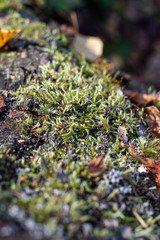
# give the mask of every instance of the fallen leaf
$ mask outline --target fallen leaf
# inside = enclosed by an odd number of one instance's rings
[[[150,176],[157,186],[158,187],[160,187],[160,160],[152,158],[145,157],[141,156],[142,155],[133,148],[129,147],[129,152],[131,155],[132,156],[137,159],[141,161],[141,163],[143,163],[147,169],[148,172]]]
[[[17,29],[12,30],[8,31],[9,30],[0,29],[0,48],[4,46],[6,43],[6,42],[10,40],[12,36],[19,32],[19,30]]]
[[[4,101],[3,97],[0,93],[0,113],[6,110],[6,105]]]
[[[123,93],[124,91],[124,95],[125,95],[132,101],[140,105],[146,105],[150,103],[152,101],[154,103],[155,103],[160,101],[160,94],[152,95],[154,96],[147,94],[145,94],[130,90],[124,90]]]
[[[152,106],[148,106],[150,107],[146,107],[144,113],[145,113],[146,121],[153,136],[160,138],[160,111],[156,108],[158,107]]]
[[[81,54],[84,54],[85,58],[90,61],[93,62],[97,60],[98,58],[102,56],[103,52],[103,42],[100,38],[96,37],[86,36],[80,34],[76,34],[75,38],[74,39],[73,44],[72,44],[76,51]]]
[[[12,119],[22,117],[26,116],[23,114],[25,113],[21,111],[11,110],[9,114],[9,118]]]
[[[119,139],[124,142],[128,142],[127,131],[125,127],[120,126],[119,125],[118,130]]]
[[[102,155],[96,158],[93,158],[89,164],[88,164],[87,168],[86,168],[88,172],[89,172],[92,177],[98,177],[104,173],[104,163],[103,161],[104,155]]]

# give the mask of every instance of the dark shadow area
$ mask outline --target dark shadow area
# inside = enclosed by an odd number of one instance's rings
[[[159,80],[160,74],[159,66],[160,56],[160,35],[159,31],[160,27],[160,5],[159,1],[155,0],[150,1],[146,0],[141,1],[131,0],[126,1],[122,0],[116,1],[118,0],[95,0],[93,1],[89,0],[85,1],[81,0],[77,1],[71,0],[66,1],[62,0],[57,1],[51,0],[41,1],[35,0],[26,1],[27,6],[31,8],[34,6],[35,12],[41,13],[42,18],[47,22],[51,22],[54,18],[60,25],[65,23],[81,33],[85,35],[97,36],[103,39],[104,45],[104,57],[114,64],[116,68],[123,70],[131,74],[131,81],[148,85],[153,85],[158,89],[160,89],[160,84]]]

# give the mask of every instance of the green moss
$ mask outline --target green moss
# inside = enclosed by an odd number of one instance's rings
[[[9,9],[13,9],[20,10],[21,9],[23,5],[23,1],[21,0],[11,0],[13,1],[7,0],[0,0],[0,9],[1,11],[5,11]]]
[[[158,221],[159,208],[155,200],[147,198],[147,193],[153,194],[150,190],[153,186],[147,175],[140,174],[137,169],[140,165],[136,160],[132,160],[126,148],[120,148],[120,140],[118,134],[118,126],[124,126],[128,133],[128,141],[141,150],[143,154],[154,156],[159,155],[159,141],[152,139],[150,135],[142,137],[140,133],[140,124],[143,114],[143,109],[136,109],[125,97],[115,77],[111,77],[107,71],[97,67],[96,64],[89,64],[79,56],[68,46],[65,38],[56,31],[52,31],[44,24],[21,17],[18,12],[12,12],[8,15],[7,24],[11,21],[11,26],[22,29],[21,36],[42,44],[42,49],[50,53],[53,59],[41,67],[42,71],[40,78],[36,74],[30,78],[24,87],[20,87],[16,92],[11,91],[14,98],[14,108],[19,109],[27,103],[32,100],[32,110],[26,109],[26,119],[17,119],[16,122],[19,126],[19,132],[26,145],[23,156],[18,159],[19,170],[14,181],[10,181],[8,196],[3,190],[0,198],[1,202],[0,214],[4,208],[8,215],[12,205],[16,205],[37,223],[49,227],[49,233],[56,238],[76,239],[78,235],[82,239],[89,236],[104,239],[118,238],[131,239],[138,237],[142,238],[147,236],[151,239],[156,228],[156,235],[160,236]],[[86,168],[90,160],[104,153],[104,172],[101,177],[92,178]],[[20,197],[13,197],[12,192],[16,193]],[[147,228],[143,226],[142,222],[145,221]],[[105,92],[109,94],[105,98]],[[41,145],[37,145],[42,140]],[[5,152],[1,156],[4,158]],[[140,217],[144,221],[139,221]]]
[[[47,43],[47,36],[49,35],[50,31],[49,27],[47,27],[47,25],[43,23],[38,21],[35,17],[28,12],[28,17],[23,17],[23,13],[21,14],[16,11],[11,10],[8,14],[6,18],[5,25],[3,25],[3,28],[10,29],[20,29],[21,33],[20,32],[20,37],[31,41],[35,41],[37,43],[44,45]]]
[[[36,221],[50,225],[50,221],[60,222],[68,235],[73,237],[70,229],[65,227],[63,208],[64,204],[68,204],[70,223],[80,224],[90,221],[95,225],[97,221],[103,221],[103,219],[114,218],[124,224],[128,224],[128,220],[133,227],[140,225],[134,222],[134,214],[129,218],[125,214],[124,210],[112,203],[114,198],[119,198],[120,192],[118,186],[109,192],[107,203],[110,208],[97,217],[88,213],[93,209],[99,207],[99,203],[105,195],[103,188],[93,189],[90,182],[90,177],[84,166],[95,156],[102,154],[106,154],[105,160],[106,170],[105,174],[113,168],[119,170],[125,168],[124,181],[129,182],[134,189],[139,182],[139,179],[133,181],[128,175],[134,170],[127,171],[126,165],[128,160],[125,149],[120,149],[117,131],[119,125],[125,126],[128,132],[129,141],[135,140],[143,146],[141,141],[137,141],[140,136],[138,123],[142,115],[141,111],[133,113],[131,104],[127,102],[120,88],[112,78],[107,73],[102,70],[98,70],[84,61],[77,60],[76,56],[72,54],[70,50],[63,49],[59,50],[55,49],[52,62],[42,66],[42,75],[43,81],[32,80],[26,87],[20,89],[14,94],[17,98],[17,102],[22,102],[28,98],[33,98],[35,102],[37,117],[33,119],[28,116],[24,122],[20,120],[21,130],[24,138],[34,133],[46,138],[45,144],[37,150],[29,153],[34,155],[34,160],[30,164],[41,169],[44,160],[47,165],[47,169],[40,171],[38,179],[41,175],[45,179],[38,185],[39,193],[34,195],[34,197],[22,203],[18,202],[23,208],[27,208],[31,215]],[[97,227],[93,235],[103,238],[107,230],[102,227]],[[57,178],[57,169],[61,166],[63,166],[64,181]],[[53,189],[58,190],[60,195],[51,197]],[[108,98],[103,95],[107,88]],[[88,196],[84,201],[83,196]],[[45,188],[41,187],[45,183]],[[91,132],[94,127],[95,131]],[[44,196],[48,196],[46,200]],[[33,127],[34,130],[30,131]],[[95,127],[102,126],[99,128]]]

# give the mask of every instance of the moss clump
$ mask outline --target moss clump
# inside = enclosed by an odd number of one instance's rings
[[[12,1],[8,0],[2,1],[4,0],[0,0],[0,10],[3,11],[8,11],[8,9],[13,9],[20,10],[23,6],[23,1],[21,0],[14,0]]]
[[[118,126],[126,127],[128,141],[143,152],[154,156],[159,154],[158,140],[152,140],[151,136],[141,136],[140,125],[143,114],[143,109],[136,109],[126,98],[115,77],[111,77],[107,71],[94,65],[88,63],[78,56],[67,46],[66,41],[59,33],[43,28],[41,37],[46,36],[45,43],[42,49],[49,53],[52,58],[47,63],[41,65],[41,74],[29,75],[26,85],[12,93],[15,109],[25,111],[26,119],[17,119],[15,123],[19,125],[19,132],[25,146],[25,152],[17,159],[19,166],[17,180],[9,186],[9,193],[16,192],[16,196],[7,198],[3,193],[1,198],[3,203],[7,202],[5,210],[8,215],[13,217],[12,209],[16,207],[17,211],[27,213],[14,215],[15,219],[22,222],[24,228],[30,229],[26,223],[28,218],[32,218],[32,229],[40,229],[46,233],[44,239],[49,235],[57,239],[85,239],[89,238],[108,239],[132,239],[143,238],[155,239],[160,236],[159,219],[160,210],[157,202],[157,198],[152,189],[156,188],[146,173],[138,170],[139,163],[131,158],[126,148],[120,148],[118,132]],[[104,154],[104,172],[100,177],[92,178],[86,168],[92,158]],[[28,21],[27,28],[36,29],[37,23]],[[21,27],[26,22],[18,16]],[[27,29],[24,37],[31,37]],[[32,107],[26,107],[31,102]],[[38,42],[37,37],[33,39]]]
[[[26,153],[32,155],[32,161],[28,163],[32,171],[37,168],[39,172],[31,176],[39,182],[33,191],[34,193],[32,199],[17,201],[16,203],[23,208],[27,209],[35,221],[48,225],[52,234],[58,237],[59,233],[57,232],[60,226],[63,235],[67,238],[73,238],[79,236],[84,237],[85,228],[89,229],[87,235],[107,239],[124,235],[128,230],[130,238],[138,236],[138,234],[144,234],[143,227],[137,220],[139,215],[143,217],[150,227],[148,231],[152,235],[156,225],[152,225],[155,219],[155,214],[153,210],[151,202],[147,199],[147,191],[141,198],[138,193],[139,189],[146,186],[151,187],[150,181],[138,172],[137,167],[138,163],[130,160],[127,150],[119,147],[118,126],[124,126],[128,133],[128,140],[138,146],[142,149],[144,145],[140,133],[140,122],[142,117],[143,111],[139,110],[133,112],[134,108],[125,98],[121,89],[114,78],[111,77],[106,71],[99,69],[94,65],[90,65],[75,55],[71,49],[62,48],[57,44],[56,48],[51,50],[48,48],[54,59],[42,67],[42,77],[41,81],[36,79],[31,81],[25,88],[19,88],[15,95],[17,99],[17,103],[23,103],[27,99],[32,98],[35,104],[36,117],[28,116],[25,121],[18,121],[23,137],[27,139],[33,134],[44,137],[44,144],[36,150]],[[86,166],[93,157],[102,154],[106,155],[104,161],[106,168],[102,178],[92,179],[86,170]],[[156,145],[155,151],[158,153],[158,143],[150,142],[151,137],[149,135],[145,140],[147,145],[150,141],[147,149],[151,152],[151,145]],[[109,224],[115,221],[115,234]],[[108,98],[104,98],[106,90],[108,94]],[[145,213],[144,201],[145,201],[147,212]],[[24,189],[28,182],[23,185]],[[28,178],[32,178],[29,173]],[[24,165],[28,166],[27,161]],[[151,217],[151,222],[148,222]]]

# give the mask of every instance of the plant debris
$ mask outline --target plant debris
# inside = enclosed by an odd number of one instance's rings
[[[160,101],[160,94],[151,95],[137,92],[135,91],[129,90],[125,90],[123,91],[126,96],[132,101],[139,105],[146,105],[150,103],[151,102],[156,103]]]
[[[157,107],[153,106],[148,106],[150,107],[146,107],[145,110],[145,115],[146,119],[145,120],[147,123],[151,132],[153,135],[154,136],[160,138],[160,112]]]
[[[22,111],[11,110],[9,113],[9,118],[12,119],[23,117],[25,116],[24,112]]]
[[[134,148],[129,147],[129,153],[135,158],[139,160],[144,164],[148,171],[150,176],[157,186],[158,187],[160,187],[160,160],[152,158],[148,158],[148,157],[141,156],[141,154],[135,150],[134,149]]]
[[[103,160],[104,156],[102,156],[104,155],[100,156],[96,158],[96,157],[92,159],[86,168],[89,173],[90,173],[91,177],[97,177],[101,176],[104,172],[105,168],[104,170],[104,164]]]
[[[4,46],[6,43],[7,42],[13,37],[11,36],[13,36],[20,31],[17,29],[12,30],[8,31],[10,30],[0,29],[0,48]]]
[[[4,101],[3,97],[0,93],[0,113],[4,112],[6,109],[6,105]]]

